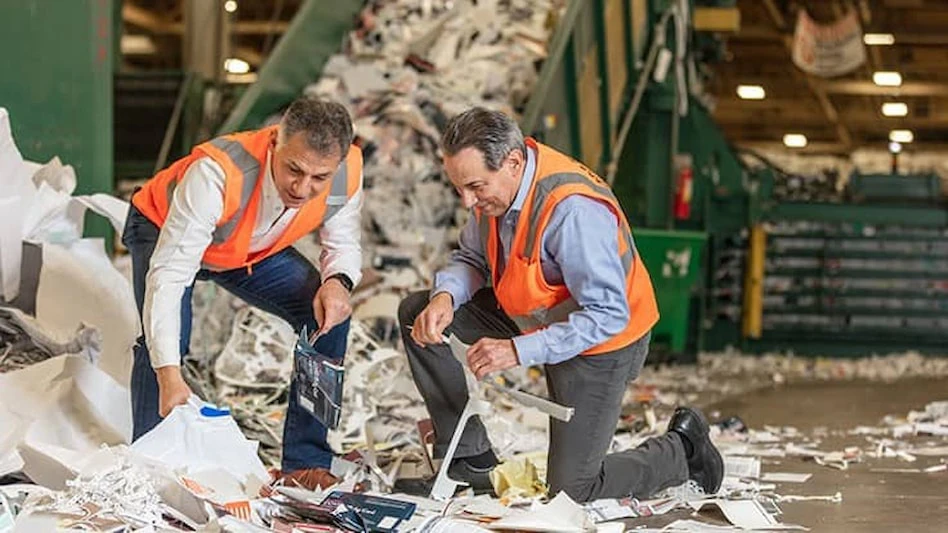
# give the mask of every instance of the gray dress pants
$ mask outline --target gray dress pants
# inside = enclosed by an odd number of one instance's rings
[[[579,356],[554,365],[544,365],[550,398],[576,410],[569,424],[551,418],[547,476],[551,497],[562,490],[577,502],[631,496],[646,498],[665,488],[683,483],[689,478],[684,448],[679,435],[673,432],[649,440],[632,450],[607,455],[621,411],[621,402],[629,381],[637,377],[647,356],[649,335],[620,350],[590,357]],[[426,403],[435,431],[435,457],[443,457],[468,398],[462,368],[445,344],[421,348],[412,341],[407,329],[428,303],[429,291],[420,291],[410,295],[401,302],[398,313],[404,342],[414,381]],[[509,339],[521,333],[500,308],[491,288],[477,292],[472,300],[458,309],[448,330],[467,344],[484,337]],[[458,458],[476,456],[489,450],[491,445],[483,425],[476,417],[468,423],[456,452]]]

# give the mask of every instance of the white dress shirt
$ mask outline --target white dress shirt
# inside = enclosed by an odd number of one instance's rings
[[[143,328],[153,368],[180,364],[181,301],[185,289],[192,284],[200,268],[205,251],[212,241],[214,231],[223,213],[223,196],[225,177],[222,167],[208,156],[192,162],[174,191],[165,223],[162,227],[149,267],[143,306]],[[318,230],[322,251],[319,258],[313,258],[324,279],[338,273],[345,274],[357,285],[361,278],[361,233],[360,218],[363,196],[361,184],[359,190],[343,207]],[[298,209],[285,207],[277,191],[271,172],[271,157],[268,151],[261,201],[249,248],[250,253],[266,249],[276,241],[291,222]]]

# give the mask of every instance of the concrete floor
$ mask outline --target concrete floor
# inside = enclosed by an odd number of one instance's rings
[[[776,459],[763,458],[762,471],[813,473],[805,484],[778,484],[778,494],[827,495],[842,492],[842,504],[823,502],[780,503],[783,522],[807,527],[816,532],[881,532],[896,531],[900,533],[948,531],[948,472],[930,473],[883,473],[870,471],[879,468],[923,468],[940,463],[943,458],[922,456],[914,464],[897,459],[867,459],[843,472],[794,457]],[[948,399],[948,379],[903,381],[891,384],[857,382],[796,385],[758,391],[715,404],[706,410],[712,419],[737,415],[750,427],[761,428],[765,425],[795,427],[804,432],[820,426],[844,430],[860,425],[877,426],[886,414],[905,416],[910,410],[921,410],[929,402]],[[865,436],[827,437],[820,446],[820,450],[833,451],[856,445],[865,448]],[[664,525],[678,518],[687,518],[687,511],[663,516],[661,521],[648,521],[650,526]],[[630,521],[630,529],[644,524],[640,521]],[[933,437],[921,437],[918,441],[938,441]]]

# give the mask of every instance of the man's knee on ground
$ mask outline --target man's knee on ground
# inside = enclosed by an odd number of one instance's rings
[[[398,316],[399,324],[403,327],[414,324],[415,319],[428,304],[429,292],[425,290],[413,292],[401,300],[398,309]]]
[[[583,479],[571,479],[559,480],[552,478],[550,482],[549,493],[551,498],[560,492],[565,492],[574,502],[583,503],[592,500],[592,495],[597,483],[597,478]]]

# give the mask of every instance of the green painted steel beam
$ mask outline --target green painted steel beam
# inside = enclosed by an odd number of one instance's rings
[[[765,215],[768,220],[797,220],[819,222],[834,222],[873,225],[886,225],[895,224],[925,227],[948,227],[948,209],[902,206],[879,206],[836,204],[794,203],[781,203],[776,205]]]
[[[948,250],[907,251],[903,250],[876,250],[872,251],[835,249],[823,247],[816,247],[811,249],[802,249],[772,250],[768,251],[768,257],[777,258],[806,258],[826,260],[863,259],[917,259],[923,255],[928,259],[935,259],[948,260]]]
[[[604,174],[603,170],[606,163],[611,160],[613,151],[612,140],[612,124],[616,121],[616,117],[611,117],[611,106],[608,57],[608,42],[606,37],[605,4],[603,0],[594,0],[593,5],[594,28],[598,43],[597,52],[597,58],[599,77],[599,81],[602,146],[599,160],[587,162],[601,174]]]
[[[578,84],[579,76],[578,67],[579,63],[575,43],[575,35],[569,39],[565,52],[564,60],[565,72],[564,81],[566,85],[567,106],[566,113],[569,117],[570,137],[570,147],[557,147],[578,160],[582,160],[581,123],[579,109]]]
[[[931,287],[920,285],[917,290],[896,290],[840,288],[827,287],[798,289],[794,287],[785,291],[777,291],[766,287],[767,295],[805,297],[826,297],[843,298],[847,297],[862,298],[890,298],[940,301],[948,298],[948,294],[944,292],[935,292]],[[821,280],[819,276],[799,280],[802,284],[808,281]]]
[[[791,352],[796,356],[824,357],[828,356],[839,357],[863,357],[871,355],[884,355],[909,351],[931,356],[944,356],[946,351],[944,347],[948,337],[936,335],[920,335],[913,333],[913,337],[900,342],[892,337],[860,335],[838,335],[827,332],[818,337],[804,338],[798,332],[787,332],[783,337],[778,339],[748,342],[743,348],[747,351],[760,354],[786,351]]]
[[[259,127],[271,115],[278,112],[301,94],[306,86],[318,80],[323,67],[330,57],[339,52],[341,44],[346,36],[354,27],[357,15],[364,4],[365,0],[306,0],[260,71],[258,79],[242,96],[232,112],[220,129],[219,134]]]
[[[113,193],[113,54],[115,49],[113,16],[115,11],[112,0],[9,0],[0,3],[0,46],[4,50],[3,73],[0,83],[0,105],[9,111],[14,138],[23,156],[32,161],[45,162],[56,156],[75,168],[78,182],[76,194]],[[86,235],[110,238],[112,232],[109,223],[97,216],[89,216],[86,226]]]
[[[567,79],[572,79],[573,90],[575,91],[575,51],[572,50],[573,31],[578,17],[585,4],[581,1],[571,1],[563,17],[559,20],[548,50],[548,55],[544,62],[536,85],[531,98],[521,119],[520,125],[524,132],[530,134],[541,129],[541,114],[549,92],[554,84],[564,82],[557,77],[560,64],[565,61],[573,61],[574,68],[568,70]],[[566,147],[557,147],[565,151]]]
[[[842,268],[830,270],[822,267],[804,268],[776,267],[767,267],[767,276],[796,277],[819,277],[831,279],[844,279],[848,278],[863,279],[887,279],[896,278],[900,280],[927,280],[935,282],[943,281],[948,275],[948,271],[942,270],[914,271],[902,271],[862,269],[846,269]]]

